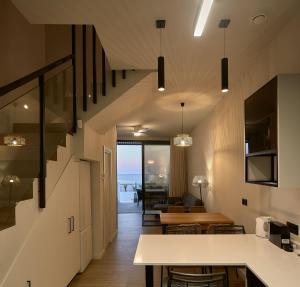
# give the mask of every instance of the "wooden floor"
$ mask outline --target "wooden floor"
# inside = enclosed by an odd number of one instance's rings
[[[69,287],[144,287],[145,285],[144,268],[132,265],[138,240],[140,234],[156,234],[161,233],[161,227],[141,227],[141,214],[131,214],[119,214],[118,233],[117,238],[110,244],[101,260],[93,260],[84,273],[76,276],[70,284]],[[154,279],[155,287],[160,287],[160,267],[154,267]],[[233,272],[231,272],[233,278],[231,287],[241,287],[245,285],[240,280],[236,280]]]

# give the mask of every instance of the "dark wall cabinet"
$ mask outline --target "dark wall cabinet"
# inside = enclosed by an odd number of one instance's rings
[[[300,75],[280,75],[276,77],[269,82],[248,98],[245,101],[244,112],[245,110],[245,174],[246,182],[251,183],[290,188],[295,188],[300,187],[299,175],[300,169],[300,158],[299,154],[300,144],[300,107]]]

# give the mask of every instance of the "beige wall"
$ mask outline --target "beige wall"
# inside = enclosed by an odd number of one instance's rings
[[[72,48],[71,25],[45,25],[45,55],[46,63],[51,63],[61,58],[71,54],[72,52]]]
[[[190,186],[194,175],[206,174],[209,179],[209,186],[205,192],[205,203],[209,211],[220,211],[233,218],[236,223],[244,224],[248,232],[255,232],[255,218],[260,215],[272,215],[283,221],[288,220],[300,225],[300,189],[288,190],[273,188],[244,183],[244,134],[243,103],[246,98],[277,74],[284,73],[300,73],[300,38],[298,37],[300,24],[300,13],[281,30],[270,44],[260,54],[251,67],[245,67],[245,74],[241,76],[239,81],[231,84],[231,90],[217,106],[194,130],[192,134],[194,141],[193,147],[189,149],[189,189],[197,195],[199,191]],[[242,198],[248,198],[248,207],[242,206],[241,202]]]
[[[0,285],[3,287],[9,287],[26,286],[26,281],[31,280],[32,286],[55,287],[66,287],[80,269],[80,246],[79,219],[79,161],[72,159],[67,165],[55,187],[52,195],[47,202],[47,207],[43,211],[38,213],[38,216],[32,225],[31,229],[24,241],[13,262],[5,276],[0,278]],[[75,229],[72,233],[68,234],[68,217],[75,216]],[[32,210],[28,208],[22,215],[24,218]],[[6,250],[11,246],[6,242]],[[0,254],[4,254],[3,249]]]
[[[0,33],[1,37],[0,54],[0,86],[1,86],[19,78],[41,67],[45,64],[45,25],[31,25],[13,5],[9,0],[0,0]]]

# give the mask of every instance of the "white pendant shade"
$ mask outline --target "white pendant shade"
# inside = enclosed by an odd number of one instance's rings
[[[176,146],[183,147],[187,147],[192,146],[192,137],[187,134],[179,134],[175,137],[174,138],[174,145]]]
[[[177,134],[177,135],[173,140],[175,146],[182,147],[187,147],[192,146],[192,137],[189,135],[184,133],[183,130],[183,114],[184,102],[180,103],[181,107],[181,114],[182,118],[181,127],[181,134]]]
[[[5,136],[4,139],[4,144],[8,146],[13,146],[17,147],[24,146],[26,143],[25,138],[20,136]]]

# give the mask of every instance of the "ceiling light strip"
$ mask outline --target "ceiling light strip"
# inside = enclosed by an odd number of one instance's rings
[[[202,34],[208,18],[213,2],[213,0],[203,0],[200,12],[198,16],[197,22],[195,27],[194,34],[195,37],[200,37]]]

